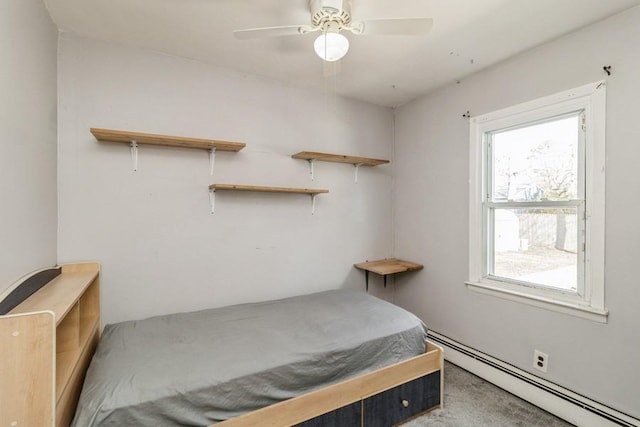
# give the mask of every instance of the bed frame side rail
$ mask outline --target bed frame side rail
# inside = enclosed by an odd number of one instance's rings
[[[216,427],[249,427],[259,425],[263,427],[278,427],[295,425],[335,410],[381,392],[437,371],[441,371],[440,380],[440,407],[443,401],[442,374],[444,363],[442,348],[428,341],[427,351],[423,354],[387,367],[299,396],[269,406],[217,424]]]

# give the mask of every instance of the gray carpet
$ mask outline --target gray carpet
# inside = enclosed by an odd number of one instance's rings
[[[566,427],[572,425],[537,407],[450,363],[445,362],[444,408],[436,410],[402,425],[406,427],[441,426],[454,427],[510,427],[514,426],[531,427],[541,426],[548,427]]]

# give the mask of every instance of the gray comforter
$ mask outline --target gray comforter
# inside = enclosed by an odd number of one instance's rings
[[[273,301],[163,316],[106,326],[100,343],[88,371],[72,427],[105,426],[206,426],[399,361],[423,353],[426,341],[426,329],[419,319],[401,308],[361,292],[337,290]]]

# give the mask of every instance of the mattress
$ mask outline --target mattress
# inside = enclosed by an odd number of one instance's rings
[[[174,314],[106,326],[88,370],[72,427],[117,426],[206,426],[424,353],[426,342],[426,327],[416,316],[394,305],[362,292],[347,290],[336,290],[272,301],[232,306],[189,313]]]

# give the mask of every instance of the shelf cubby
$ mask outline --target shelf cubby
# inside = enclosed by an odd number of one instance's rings
[[[100,306],[99,289],[97,282],[93,282],[80,298],[79,302],[80,334],[80,342],[84,343],[93,332],[93,331],[98,324],[100,316]]]

